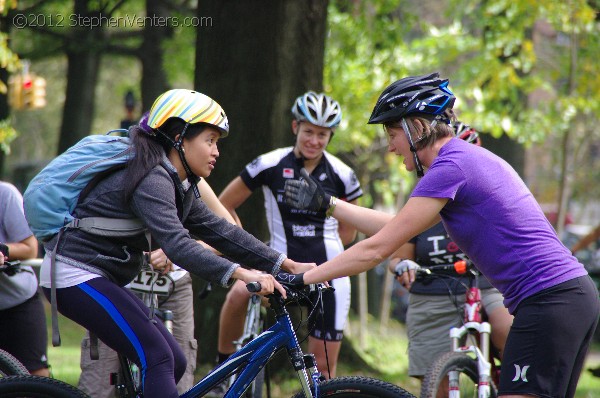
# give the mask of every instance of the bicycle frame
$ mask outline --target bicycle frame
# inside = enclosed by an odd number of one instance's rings
[[[318,397],[318,385],[320,375],[313,364],[309,362],[302,352],[291,322],[289,315],[283,304],[279,299],[270,297],[271,308],[276,312],[276,321],[274,325],[262,333],[256,338],[244,346],[223,363],[213,370],[188,391],[180,397],[189,398],[201,397],[221,382],[241,368],[239,374],[227,392],[224,398],[237,398],[241,396],[260,371],[275,353],[285,347],[301,383],[304,394],[308,398]],[[308,368],[310,373],[310,382],[307,370]]]

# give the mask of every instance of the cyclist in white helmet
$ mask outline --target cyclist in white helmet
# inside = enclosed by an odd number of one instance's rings
[[[244,203],[256,189],[261,188],[264,195],[266,215],[270,232],[270,247],[285,253],[292,259],[320,264],[336,256],[355,238],[356,230],[328,216],[325,212],[298,212],[284,203],[283,192],[285,181],[299,177],[300,169],[304,167],[317,179],[328,192],[336,192],[340,197],[354,204],[363,193],[353,170],[339,159],[325,150],[341,120],[342,114],[339,103],[325,94],[309,91],[297,98],[291,109],[293,118],[291,124],[292,132],[295,136],[295,145],[274,150],[258,157],[248,164],[238,177],[232,180],[218,198],[239,223],[236,209]],[[312,330],[309,339],[309,351],[315,354],[319,368],[328,376],[335,377],[336,365],[350,302],[350,280],[346,277],[330,281],[336,292],[325,292],[325,314],[315,314],[312,319]],[[242,333],[249,294],[242,284],[235,284],[228,294],[221,312],[219,338],[219,362],[226,360],[235,350],[233,343]],[[219,396],[215,390],[213,396]]]

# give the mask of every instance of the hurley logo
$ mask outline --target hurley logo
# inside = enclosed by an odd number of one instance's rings
[[[524,382],[528,382],[527,378],[526,377],[526,373],[531,365],[526,365],[521,368],[520,365],[514,364],[516,373],[512,381],[518,381],[519,379],[523,381]]]

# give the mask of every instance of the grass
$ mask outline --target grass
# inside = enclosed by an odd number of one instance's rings
[[[364,339],[364,344],[361,349],[359,344],[358,325],[357,320],[351,320],[344,343],[352,345],[360,354],[359,358],[349,356],[349,350],[344,350],[338,369],[338,376],[351,375],[362,375],[375,377],[400,386],[418,397],[419,391],[419,382],[407,376],[408,359],[406,334],[402,324],[392,321],[385,330],[380,330],[379,324],[375,321],[369,322],[368,328],[368,334]],[[61,347],[54,347],[50,345],[48,354],[54,377],[76,386],[79,377],[80,343],[85,331],[78,325],[59,315],[59,324],[61,333],[62,343]],[[271,383],[272,398],[290,397],[299,390],[299,383],[291,373],[278,374]],[[577,390],[576,398],[600,398],[600,378],[594,377],[585,369],[580,379]],[[600,344],[596,344],[593,348],[593,355],[589,356],[585,368],[600,366]],[[197,371],[197,381],[209,370],[209,366],[200,366]],[[48,332],[51,337],[50,321],[48,321]]]

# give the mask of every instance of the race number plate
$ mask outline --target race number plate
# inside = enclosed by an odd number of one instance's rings
[[[132,290],[144,293],[148,293],[160,295],[169,295],[172,291],[173,287],[172,286],[173,283],[171,279],[157,272],[149,270],[145,270],[140,272],[132,282],[130,282],[129,286]]]

